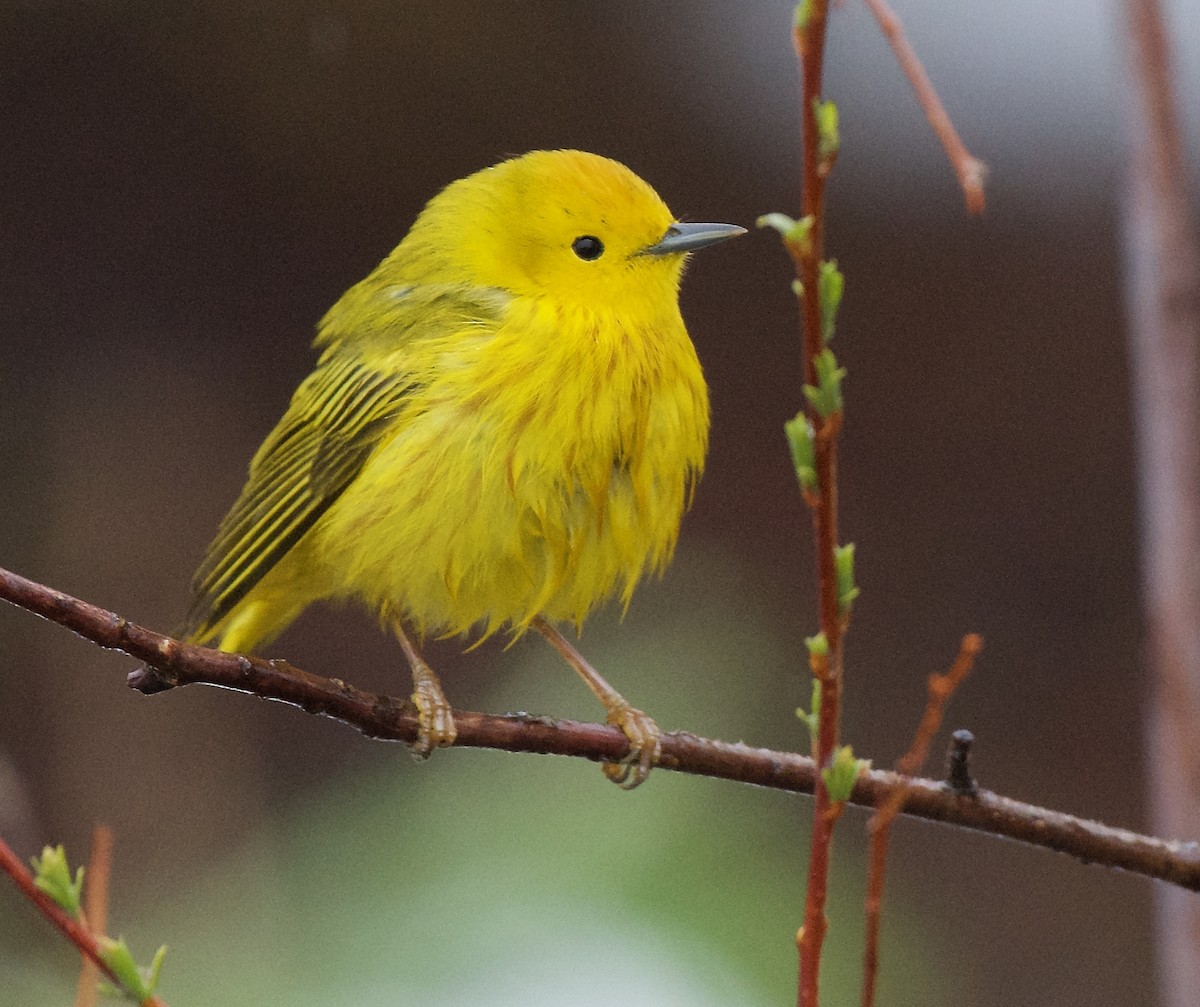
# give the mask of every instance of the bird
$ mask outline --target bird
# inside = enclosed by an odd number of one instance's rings
[[[541,633],[579,673],[629,740],[629,755],[602,768],[624,788],[641,784],[661,754],[661,730],[601,677],[555,624],[568,623],[578,631],[591,611],[616,596],[626,608],[639,580],[668,566],[705,460],[709,428],[708,394],[700,363],[681,316],[677,294],[689,253],[746,232],[742,226],[678,221],[651,186],[620,162],[594,154],[564,149],[531,151],[452,182],[426,204],[399,245],[333,305],[316,326],[316,367],[298,386],[284,414],[250,461],[248,478],[195,573],[183,639],[237,653],[260,653],[312,603],[322,600],[361,602],[398,640],[412,672],[418,758],[456,740],[452,708],[419,647],[428,636]]]

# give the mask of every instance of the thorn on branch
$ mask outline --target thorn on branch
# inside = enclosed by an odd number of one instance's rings
[[[973,733],[966,729],[960,729],[953,732],[947,755],[946,784],[956,795],[967,797],[975,797],[978,793],[978,785],[971,775],[969,761],[974,739]]]

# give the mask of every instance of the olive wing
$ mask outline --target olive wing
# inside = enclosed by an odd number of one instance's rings
[[[329,312],[317,342],[327,347],[315,371],[299,386],[285,415],[254,456],[247,483],[220,528],[192,582],[192,600],[183,631],[187,639],[210,640],[219,625],[276,564],[305,535],[353,481],[375,449],[394,432],[396,419],[421,378],[395,368],[391,350],[410,342],[494,327],[508,299],[500,290],[463,287],[380,287],[364,290],[366,283],[352,289],[338,306],[357,310]],[[371,324],[350,325],[355,316],[370,318]]]
[[[191,638],[207,639],[215,628],[336,501],[386,435],[410,387],[400,378],[380,373],[353,359],[324,362],[298,389],[285,416],[255,456],[246,485],[220,527],[193,581],[193,601],[186,620],[186,635]]]

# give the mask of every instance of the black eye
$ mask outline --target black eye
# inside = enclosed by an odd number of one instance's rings
[[[576,238],[572,243],[572,249],[578,257],[586,261],[592,261],[598,258],[604,251],[604,245],[598,237],[588,235]]]

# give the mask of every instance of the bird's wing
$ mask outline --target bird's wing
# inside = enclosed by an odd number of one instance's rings
[[[221,525],[193,582],[193,600],[186,622],[187,636],[203,640],[335,502],[380,442],[409,389],[404,381],[366,367],[360,360],[330,360],[318,368],[298,389],[286,414],[253,459],[245,488]]]
[[[202,641],[212,638],[215,629],[344,492],[373,452],[395,430],[394,420],[416,385],[412,374],[378,366],[377,346],[359,344],[340,339],[325,352],[316,369],[298,388],[286,413],[252,460],[248,481],[221,525],[193,581],[191,604],[183,632],[187,638]],[[445,288],[429,292],[419,288],[379,292],[392,316],[405,316],[404,339],[442,336],[465,325],[475,327],[495,320],[500,304],[495,292],[462,288],[452,297]],[[431,300],[443,310],[429,311]]]

